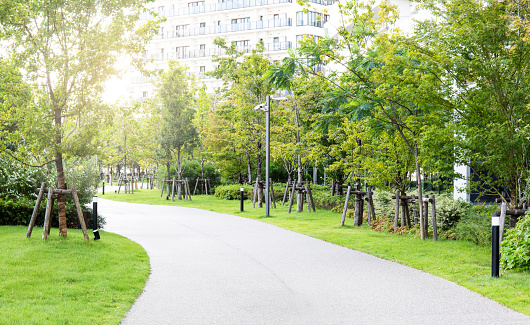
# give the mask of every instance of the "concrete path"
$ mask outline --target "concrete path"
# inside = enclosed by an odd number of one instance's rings
[[[101,199],[98,204],[98,210],[107,220],[106,230],[123,235],[141,244],[150,256],[152,271],[144,291],[136,301],[121,324],[383,324],[530,324],[530,318],[450,282],[404,266],[253,220],[196,209],[119,203]]]

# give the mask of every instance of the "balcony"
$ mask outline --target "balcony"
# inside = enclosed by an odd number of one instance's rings
[[[210,35],[227,33],[254,30],[267,29],[281,27],[292,26],[292,18],[283,18],[281,19],[276,19],[261,21],[246,22],[242,23],[221,25],[186,29],[177,31],[171,31],[165,32],[154,37],[155,40],[165,39],[169,39],[185,37],[190,37],[206,35]]]
[[[292,0],[240,0],[238,1],[229,1],[222,3],[216,3],[207,5],[188,7],[183,7],[175,9],[170,9],[162,11],[159,11],[159,14],[166,17],[173,17],[193,15],[198,14],[231,10],[270,5],[275,4],[292,3]],[[153,18],[147,13],[141,13],[141,20],[147,20]],[[327,1],[315,0],[317,3],[326,5]]]
[[[156,53],[146,56],[156,61],[164,61],[170,59],[180,60],[187,59],[208,58],[214,56],[224,55],[225,53],[222,48],[207,48],[209,49],[189,50],[185,50],[176,52],[164,53]],[[275,42],[263,44],[266,52],[280,51],[285,50],[292,48],[292,42]],[[255,45],[245,46],[237,47],[237,51],[241,52],[249,53],[258,46]]]

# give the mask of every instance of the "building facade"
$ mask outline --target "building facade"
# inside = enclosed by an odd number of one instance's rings
[[[293,0],[206,0],[202,1],[186,0],[158,0],[153,3],[151,9],[166,18],[155,38],[150,42],[143,56],[153,59],[152,68],[165,69],[169,59],[177,60],[188,67],[188,73],[194,75],[206,85],[209,91],[213,91],[221,85],[220,81],[204,74],[213,69],[212,55],[223,55],[221,49],[212,43],[216,37],[225,38],[228,43],[234,42],[239,51],[249,52],[256,47],[260,41],[264,44],[266,56],[275,61],[287,56],[288,49],[296,47],[298,41],[307,36],[318,38],[325,35],[324,24],[329,20],[328,9],[334,3],[321,0],[310,0],[312,8],[309,12],[304,12],[302,7]],[[153,91],[152,79],[148,76],[143,76],[131,70],[129,92],[133,99],[140,99],[151,96]],[[152,18],[145,12],[140,19],[146,20]]]

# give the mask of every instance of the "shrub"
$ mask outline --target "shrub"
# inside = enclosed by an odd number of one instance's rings
[[[459,200],[455,200],[447,195],[441,195],[436,197],[436,203],[437,223],[439,231],[446,231],[455,227],[459,221],[461,219],[468,215],[473,205],[470,203]]]
[[[527,213],[525,217],[519,220],[515,228],[508,230],[502,243],[501,252],[501,264],[504,269],[515,269],[530,270],[530,214]]]
[[[486,246],[491,244],[491,216],[496,206],[482,206],[476,206],[471,208],[466,216],[462,217],[454,229],[450,230],[449,233],[454,235],[454,239],[463,240],[467,240],[482,246]]]
[[[375,214],[378,219],[387,218],[393,220],[395,215],[395,201],[391,199],[394,194],[389,191],[381,190],[376,190],[373,194],[372,198],[374,203]]]
[[[243,187],[244,189],[244,199],[253,199],[253,187],[249,185],[240,185],[237,184],[233,185],[223,185],[215,187],[215,196],[227,200],[240,200],[240,188]]]

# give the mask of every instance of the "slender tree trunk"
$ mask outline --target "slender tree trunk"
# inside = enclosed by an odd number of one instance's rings
[[[252,174],[251,157],[249,152],[248,149],[245,150],[246,154],[247,168],[248,176],[248,180],[249,184],[252,184]]]
[[[182,155],[181,148],[178,148],[177,151],[177,173],[178,179],[177,194],[178,200],[182,200],[182,188],[181,184],[182,176]]]
[[[297,180],[298,186],[302,186],[304,184],[302,183],[303,179],[302,170],[301,157],[299,154],[297,157],[298,166],[297,173]],[[302,212],[304,207],[303,206],[303,194],[301,191],[297,191],[297,212]]]
[[[414,152],[416,167],[416,174],[417,188],[419,199],[419,208],[420,228],[421,238],[422,240],[426,239],[427,235],[425,229],[425,225],[426,219],[424,215],[423,207],[422,186],[421,178],[421,174],[418,156],[417,152],[418,151]]]
[[[256,175],[257,173],[256,178],[258,180],[258,184],[259,184],[262,179],[261,177],[262,167],[261,169],[262,160],[262,156],[263,155],[259,154],[257,156]],[[263,187],[260,185],[258,185],[258,203],[258,207],[261,208],[263,207],[264,195]],[[258,146],[258,148],[261,148],[261,142]]]
[[[166,191],[168,197],[169,195],[170,187],[169,183],[170,177],[170,164],[168,161],[166,164],[167,173],[166,176]]]

